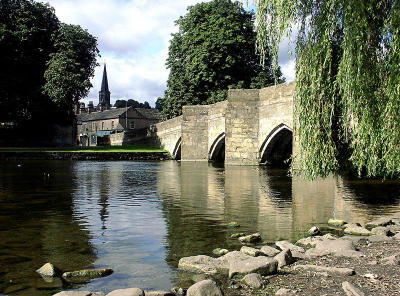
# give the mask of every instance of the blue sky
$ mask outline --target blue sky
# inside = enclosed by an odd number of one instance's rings
[[[46,0],[49,4],[55,8],[57,15],[62,22],[80,25],[98,38],[98,45],[101,55],[98,61],[100,65],[96,70],[95,76],[92,80],[93,87],[88,97],[83,101],[87,102],[93,100],[96,105],[98,101],[98,93],[101,83],[103,64],[106,61],[112,103],[119,99],[128,98],[137,100],[141,102],[148,101],[153,107],[157,97],[163,96],[168,76],[168,71],[164,65],[168,54],[168,47],[171,34],[177,31],[174,21],[186,13],[186,7],[204,1],[196,0],[176,0],[172,1],[148,0]],[[294,64],[286,53],[287,49],[287,42],[283,42],[280,52],[280,63],[283,73],[289,82],[294,79]]]

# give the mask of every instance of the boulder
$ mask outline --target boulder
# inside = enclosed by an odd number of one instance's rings
[[[389,237],[385,235],[372,235],[368,237],[368,241],[372,243],[375,242],[380,242],[391,241],[394,239],[391,237]]]
[[[107,294],[106,296],[145,296],[144,291],[138,288],[130,288],[126,289],[121,289],[115,290]]]
[[[298,265],[293,268],[296,270],[300,269],[318,272],[324,272],[342,275],[354,275],[355,273],[354,269],[346,268],[328,267],[324,266],[314,265],[308,264],[310,265]]]
[[[392,219],[389,217],[382,217],[375,220],[369,222],[365,224],[365,227],[369,229],[371,229],[380,226],[385,226],[393,224]]]
[[[371,232],[367,229],[363,227],[356,225],[352,224],[348,224],[344,230],[344,232],[345,234],[358,235],[368,236],[371,235]]]
[[[320,229],[316,226],[314,226],[310,228],[308,232],[309,235],[312,236],[318,235],[320,233]]]
[[[376,227],[371,229],[371,234],[374,235],[380,235],[389,236],[394,234],[387,228],[382,226],[381,226]]]
[[[239,241],[242,243],[255,243],[261,241],[261,237],[260,233],[255,233],[250,235],[239,237]]]
[[[365,295],[361,290],[350,283],[346,281],[342,283],[342,287],[347,296],[365,296]]]
[[[278,261],[278,269],[280,269],[285,266],[292,264],[294,261],[290,249],[285,249],[280,253],[273,258]]]
[[[328,225],[336,227],[341,227],[345,225],[347,223],[343,220],[337,219],[329,219],[328,224]]]
[[[113,270],[110,268],[105,268],[105,269],[77,270],[79,271],[64,272],[62,275],[63,278],[66,279],[78,277],[81,278],[95,278],[104,277],[109,275],[113,273]]]
[[[295,251],[302,253],[306,252],[305,251],[304,248],[297,246],[293,244],[288,241],[279,241],[275,243],[281,250],[290,249],[292,252]]]
[[[255,273],[250,273],[252,274],[247,274],[242,280],[242,282],[251,288],[255,289],[259,289],[263,287],[263,280],[261,276],[259,274]]]
[[[337,239],[333,240],[325,240],[317,242],[315,249],[310,249],[305,253],[308,258],[312,258],[329,255],[349,257],[358,258],[364,255],[360,252],[356,251],[353,243],[351,240],[343,239]]]
[[[197,255],[199,256],[184,257],[179,260],[178,267],[179,269],[188,271],[193,272],[197,272],[211,274],[217,274],[219,271],[220,263],[218,259],[214,258],[204,255]]]
[[[240,227],[240,224],[237,222],[233,221],[229,223],[226,225],[229,227]]]
[[[243,275],[251,273],[258,273],[261,275],[268,275],[276,273],[278,265],[278,261],[274,259],[268,257],[262,256],[257,257],[251,257],[245,261],[241,260],[232,260],[229,265],[229,279],[236,275]]]
[[[273,257],[280,253],[280,251],[275,248],[274,248],[270,246],[266,245],[267,246],[262,246],[260,250],[264,255],[271,257]]]
[[[145,291],[145,296],[175,296],[175,294],[171,292],[163,291]]]
[[[231,238],[237,238],[247,235],[244,233],[235,233],[231,235]]]
[[[223,296],[223,294],[221,290],[214,281],[210,280],[205,280],[197,283],[191,286],[187,291],[186,295],[189,296]]]
[[[43,276],[50,277],[55,277],[61,274],[61,273],[60,269],[59,269],[51,263],[46,263],[40,268],[36,270],[36,272]]]
[[[227,254],[229,251],[227,249],[217,248],[212,251],[213,253],[214,254],[220,256]]]
[[[264,254],[261,250],[254,248],[246,246],[244,246],[240,249],[240,253],[241,252],[250,256],[254,257],[262,255],[264,255]]]

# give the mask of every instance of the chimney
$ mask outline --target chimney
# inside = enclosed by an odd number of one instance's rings
[[[94,110],[94,106],[93,101],[89,101],[88,108],[88,113],[90,113],[94,112],[95,108]]]

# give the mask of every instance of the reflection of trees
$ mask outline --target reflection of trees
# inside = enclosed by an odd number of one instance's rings
[[[26,288],[18,293],[34,295],[47,295],[48,293],[35,289],[36,285],[41,283],[35,271],[44,263],[50,262],[66,270],[78,269],[92,267],[96,256],[92,246],[89,242],[90,237],[87,231],[73,219],[72,208],[72,190],[75,177],[72,172],[73,162],[50,162],[24,161],[19,168],[15,162],[3,162],[0,166],[0,201],[2,205],[0,209],[0,262],[2,262],[2,270],[5,274],[0,276],[0,292],[4,290],[11,285],[21,285]],[[51,175],[44,178],[44,173]]]

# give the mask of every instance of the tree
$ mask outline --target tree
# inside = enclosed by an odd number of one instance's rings
[[[300,148],[299,158],[296,162],[301,172],[309,177],[324,176],[330,173],[346,170],[365,177],[399,177],[400,171],[400,1],[378,0],[358,1],[354,0],[316,1],[292,0],[287,1],[267,0],[256,0],[257,9],[258,37],[257,45],[261,53],[266,46],[272,49],[272,55],[276,66],[278,46],[283,37],[290,35],[295,24],[300,26],[296,41],[296,71],[295,112],[297,119],[296,128],[299,134]]]
[[[190,104],[208,104],[218,102],[226,99],[228,88],[245,88],[267,86],[274,83],[274,77],[269,59],[268,49],[264,51],[265,61],[264,66],[259,65],[259,56],[255,51],[256,34],[254,30],[253,19],[253,14],[244,10],[239,2],[233,2],[229,0],[213,0],[213,1],[190,6],[187,14],[175,22],[179,27],[179,33],[173,34],[169,49],[169,54],[166,64],[170,70],[165,97],[162,101],[163,115],[168,118],[180,115],[182,106]],[[278,81],[282,81],[281,74],[277,69],[276,74]]]
[[[72,109],[77,101],[87,94],[87,90],[91,86],[89,80],[93,75],[93,71],[98,53],[96,39],[78,26],[68,25],[60,23],[52,7],[47,4],[40,3],[30,0],[0,0],[0,63],[2,67],[0,74],[0,122],[11,122],[15,128],[12,134],[17,134],[21,138],[39,140],[41,136],[45,138],[51,138],[52,128],[55,124],[71,124],[73,115]]]
[[[114,107],[119,108],[131,107],[132,106],[134,108],[139,108],[150,109],[151,107],[147,101],[146,101],[143,103],[141,103],[135,100],[131,99],[127,100],[129,101],[123,100],[116,100]]]

